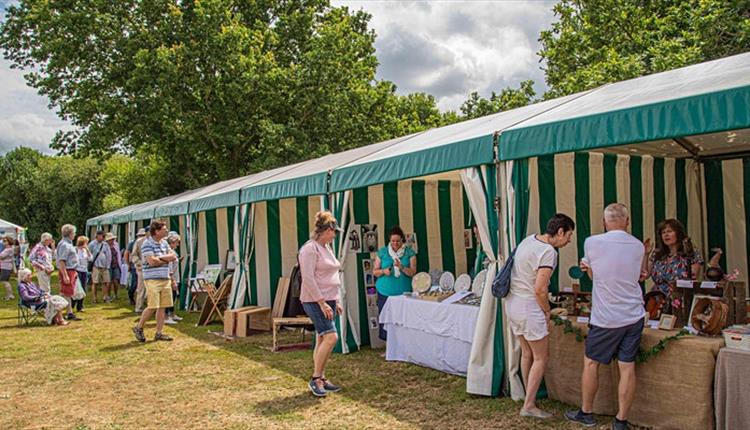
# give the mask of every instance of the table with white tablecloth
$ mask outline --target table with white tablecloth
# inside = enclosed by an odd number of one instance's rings
[[[388,332],[386,351],[386,360],[408,362],[431,368],[452,374],[466,376],[470,352],[480,307],[461,304],[447,304],[405,296],[394,296],[389,298],[380,315],[380,321]]]

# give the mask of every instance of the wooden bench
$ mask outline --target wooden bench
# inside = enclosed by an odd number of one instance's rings
[[[272,314],[272,322],[273,340],[272,351],[276,352],[281,349],[300,348],[298,347],[308,346],[305,340],[305,332],[304,327],[312,324],[311,320],[308,316],[285,317],[283,315],[289,292],[290,284],[290,278],[281,277],[277,285],[277,290],[274,302]],[[302,334],[302,342],[300,343],[279,345],[278,340],[278,333],[281,328],[287,326],[300,327]]]

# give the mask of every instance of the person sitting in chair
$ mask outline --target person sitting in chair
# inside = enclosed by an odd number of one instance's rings
[[[32,282],[32,274],[31,270],[25,268],[20,270],[18,275],[19,281],[18,288],[22,305],[27,307],[33,311],[45,310],[45,318],[48,324],[66,325],[69,323],[63,319],[62,311],[67,308],[68,304],[66,299],[58,295],[51,295],[43,290]]]

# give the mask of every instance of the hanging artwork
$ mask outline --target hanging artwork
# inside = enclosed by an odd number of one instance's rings
[[[377,224],[362,224],[361,227],[361,234],[363,245],[363,252],[372,253],[377,252],[378,248],[378,241]]]
[[[362,252],[361,227],[360,225],[354,225],[350,231],[348,236],[349,244],[349,248],[350,252],[357,253]]]
[[[473,248],[473,233],[471,229],[466,229],[463,231],[464,243],[464,247],[465,249],[469,249]]]

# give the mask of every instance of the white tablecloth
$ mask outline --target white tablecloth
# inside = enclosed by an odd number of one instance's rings
[[[395,296],[389,298],[380,315],[380,321],[388,332],[386,359],[390,361],[405,361],[453,374],[464,376],[466,375],[473,337],[479,312],[479,307],[459,304],[445,304],[402,296]]]

